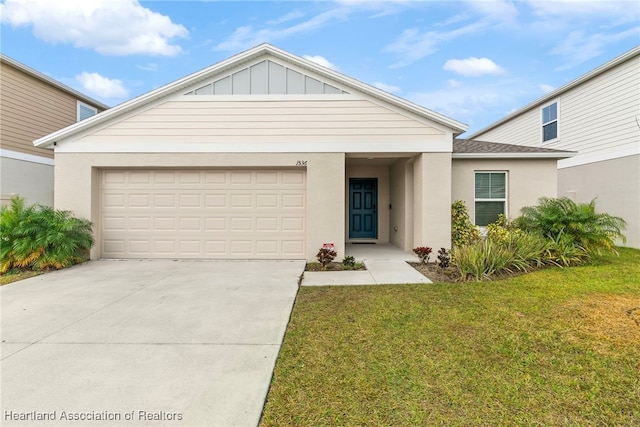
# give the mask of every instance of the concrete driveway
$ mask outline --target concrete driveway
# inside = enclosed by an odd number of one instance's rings
[[[149,425],[190,426],[255,426],[258,422],[298,287],[298,279],[304,268],[304,261],[95,261],[0,287],[2,356],[0,425],[128,426]]]

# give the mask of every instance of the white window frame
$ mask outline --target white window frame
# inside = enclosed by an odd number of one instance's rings
[[[504,202],[504,211],[503,213],[508,219],[509,215],[508,203],[509,187],[509,176],[508,171],[504,170],[474,170],[473,191],[474,200],[473,207],[473,223],[479,227],[483,233],[486,228],[486,226],[477,225],[476,214],[476,202]],[[504,198],[476,198],[476,190],[475,183],[477,174],[487,174],[490,173],[496,173],[504,174],[505,178],[505,191]]]
[[[81,107],[84,107],[93,111],[95,112],[92,116],[88,116],[91,117],[99,112],[97,108],[93,106],[78,100],[77,103],[77,122],[81,121],[80,113],[81,109]],[[88,118],[88,117],[85,117],[85,119]]]
[[[557,99],[542,106],[540,110],[540,116],[541,128],[540,126],[541,138],[542,144],[547,144],[552,143],[558,140],[560,136],[560,128],[559,124],[560,114],[560,103]],[[554,122],[556,123],[556,134],[555,138],[544,140],[544,127],[549,124]],[[556,116],[555,120],[551,120],[546,122],[544,120],[544,110],[556,103]]]

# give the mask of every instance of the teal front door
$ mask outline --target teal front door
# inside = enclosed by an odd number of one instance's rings
[[[375,239],[378,235],[377,224],[377,178],[351,178],[349,182],[349,238]]]

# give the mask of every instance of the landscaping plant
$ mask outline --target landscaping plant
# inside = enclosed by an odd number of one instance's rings
[[[323,270],[325,270],[328,264],[332,262],[337,255],[337,254],[334,249],[326,248],[321,248],[317,254],[316,257],[318,261],[321,265]]]
[[[417,255],[423,265],[429,262],[430,255],[432,252],[432,248],[430,247],[424,246],[420,246],[413,249],[413,252]]]
[[[356,266],[356,264],[355,257],[351,256],[345,256],[342,262],[343,266],[348,268],[352,268]]]
[[[561,198],[548,198],[542,197],[537,206],[523,207],[521,216],[516,220],[517,226],[523,230],[538,233],[551,241],[558,242],[565,247],[572,244],[586,252],[588,256],[605,251],[616,253],[615,244],[616,239],[626,242],[625,237],[622,232],[626,229],[626,223],[624,219],[607,214],[596,212],[595,199],[588,203],[577,203],[567,197]]]
[[[437,255],[438,262],[438,266],[441,268],[448,268],[450,264],[450,255],[447,250],[443,246],[438,252],[438,257]]]
[[[56,210],[48,206],[36,205],[26,206],[23,198],[13,196],[9,206],[3,206],[0,211],[0,272],[5,273],[10,270],[15,269],[43,270],[60,269],[86,260],[89,250],[94,243],[92,232],[92,223],[88,220],[76,218],[68,211]]]
[[[465,202],[461,200],[456,200],[451,207],[451,213],[452,241],[453,247],[469,244],[479,240],[480,236],[479,229],[471,222]]]

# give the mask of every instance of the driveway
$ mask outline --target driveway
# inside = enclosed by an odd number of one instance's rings
[[[304,268],[304,261],[174,261],[170,260],[130,261],[95,261],[0,287],[2,356],[0,425],[131,426],[145,425],[194,426],[255,426],[258,422],[298,287],[298,279]]]

